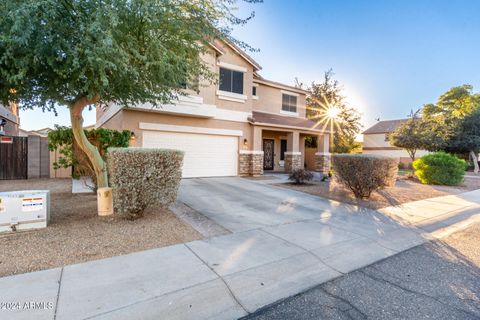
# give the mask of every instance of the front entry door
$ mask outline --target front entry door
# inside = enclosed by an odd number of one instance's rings
[[[274,168],[274,140],[272,139],[263,139],[264,162],[264,170],[273,170]]]

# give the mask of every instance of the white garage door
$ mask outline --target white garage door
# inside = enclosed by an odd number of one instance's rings
[[[201,134],[168,132],[147,131],[143,131],[143,146],[149,148],[165,148],[181,150],[185,152],[183,168],[183,177],[201,177],[224,176],[233,176],[237,175],[238,152],[238,137],[234,136],[228,136]]]

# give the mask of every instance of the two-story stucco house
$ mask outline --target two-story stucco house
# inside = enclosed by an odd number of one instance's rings
[[[405,165],[411,165],[411,158],[406,150],[391,145],[389,141],[389,135],[397,129],[402,124],[409,119],[399,119],[397,120],[380,121],[363,132],[364,141],[363,142],[363,149],[362,153],[367,154],[374,154],[400,158],[401,163]],[[415,153],[417,158],[429,153],[425,150],[419,150]]]
[[[135,138],[130,145],[134,147],[147,147],[179,149],[185,151],[183,177],[233,176],[238,175],[261,175],[265,170],[286,171],[304,167],[304,141],[306,136],[318,136],[318,149],[316,155],[316,170],[324,172],[329,169],[329,132],[324,130],[313,121],[306,119],[305,101],[307,92],[298,88],[264,79],[259,75],[260,65],[234,44],[216,41],[201,58],[219,77],[218,84],[200,83],[198,93],[189,90],[187,96],[180,96],[174,104],[153,108],[149,105],[122,106],[111,105],[106,108],[97,110],[97,126],[121,130],[127,129],[134,132]]]

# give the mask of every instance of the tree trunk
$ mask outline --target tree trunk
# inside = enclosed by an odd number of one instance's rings
[[[478,174],[479,170],[478,160],[477,155],[474,151],[470,151],[470,156],[471,156],[474,167],[474,173],[477,174]]]
[[[108,187],[108,179],[105,161],[102,158],[97,147],[91,144],[88,140],[83,129],[83,120],[82,113],[85,107],[98,101],[97,98],[90,100],[85,97],[82,97],[75,102],[70,108],[70,112],[73,136],[79,147],[85,152],[93,167],[96,175],[97,185],[98,188]]]
[[[411,165],[412,171],[413,174],[413,162],[415,161],[416,151],[418,150],[414,149],[413,150],[411,149],[407,149],[407,151],[412,161]]]

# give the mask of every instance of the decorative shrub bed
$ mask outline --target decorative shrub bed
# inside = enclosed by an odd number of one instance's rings
[[[338,182],[344,185],[352,191],[356,198],[368,198],[371,194],[374,191],[387,186],[394,186],[398,170],[399,158],[394,158],[374,155],[356,154],[333,154],[332,159],[334,177]]]
[[[114,209],[116,213],[124,215],[128,218],[134,219],[142,216],[145,208],[155,206],[166,207],[175,202],[182,174],[183,152],[175,150],[161,149],[135,148],[109,148],[107,156],[107,162],[110,184],[113,190]]]
[[[428,154],[419,159],[415,160],[413,163],[413,167],[415,170],[415,174],[423,184],[444,185],[457,185],[464,181],[464,173],[467,167],[466,161],[458,158],[456,156],[443,152],[438,152],[436,153]]]
[[[296,184],[303,184],[307,181],[311,181],[313,178],[313,174],[310,172],[306,170],[302,169],[294,169],[290,174],[288,179]]]

